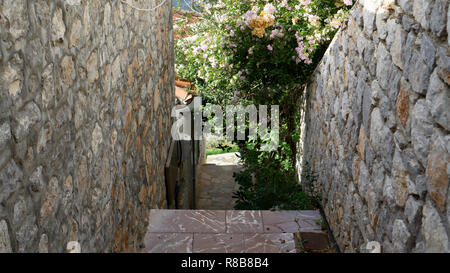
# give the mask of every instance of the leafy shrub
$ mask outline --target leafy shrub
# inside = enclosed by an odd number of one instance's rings
[[[246,170],[234,176],[242,188],[236,193],[238,209],[306,209],[311,207],[311,198],[302,190],[297,178],[295,167],[296,144],[300,138],[300,126],[301,114],[299,102],[304,99],[304,88],[332,38],[339,28],[352,4],[353,0],[239,0],[218,0],[216,1],[196,1],[203,14],[190,29],[189,38],[178,40],[176,44],[176,70],[179,77],[188,79],[196,85],[205,102],[222,105],[233,104],[280,105],[280,135],[279,146],[276,151],[266,152],[259,150],[263,141],[259,139],[248,139],[240,144],[242,160]]]
[[[344,0],[345,5],[341,0],[286,0],[282,1],[250,0],[237,1],[233,0],[222,0],[218,1],[197,1],[197,5],[203,11],[202,16],[191,26],[189,38],[178,40],[176,44],[176,69],[178,76],[193,81],[207,102],[225,105],[231,102],[246,101],[257,104],[275,103],[280,101],[282,93],[291,91],[292,85],[306,83],[330,40],[338,29],[346,15],[347,8],[346,4],[351,4],[352,0]]]
[[[237,199],[235,207],[237,209],[247,210],[251,209],[260,210],[278,209],[283,210],[313,209],[312,200],[302,189],[296,178],[297,177],[295,169],[289,164],[283,164],[283,160],[273,160],[268,153],[261,153],[251,144],[244,144],[241,153],[244,164],[244,170],[239,173],[234,174],[235,180],[240,186],[239,190],[234,194]]]

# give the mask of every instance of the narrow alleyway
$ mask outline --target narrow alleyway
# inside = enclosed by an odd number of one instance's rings
[[[322,238],[324,233],[319,224],[321,217],[319,211],[243,211],[221,210],[150,210],[150,222],[147,234],[144,240],[145,247],[141,252],[150,253],[294,253],[299,252],[298,234],[304,238],[313,238],[316,242]]]
[[[237,190],[238,186],[235,182],[233,176],[233,172],[239,172],[242,167],[239,162],[239,159],[236,153],[225,153],[227,154],[212,155],[208,156],[205,163],[201,166],[197,188],[197,209],[216,210],[230,210],[234,209],[234,204],[235,200],[232,198],[233,192]]]

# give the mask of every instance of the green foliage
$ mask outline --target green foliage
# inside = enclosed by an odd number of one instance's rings
[[[284,94],[291,92],[294,85],[306,83],[320,58],[323,51],[339,27],[349,7],[344,6],[341,0],[308,0],[270,1],[263,0],[247,1],[221,0],[212,4],[207,1],[196,1],[198,8],[203,11],[201,16],[189,29],[189,38],[178,40],[175,45],[176,53],[176,69],[178,76],[188,79],[195,84],[206,102],[227,105],[233,97],[235,102],[249,101],[256,104],[279,103]],[[266,19],[271,21],[260,28],[261,36],[255,34],[257,21]],[[235,91],[240,91],[239,95],[235,96]]]
[[[230,152],[233,148],[232,146],[224,144],[220,144],[216,147],[219,148],[221,150],[225,152]]]
[[[237,146],[234,145],[230,146],[219,147],[223,144],[218,144],[220,145],[216,148],[211,148],[206,150],[206,154],[207,156],[211,155],[215,155],[220,154],[237,152],[239,151]]]
[[[178,40],[175,46],[176,52],[176,70],[179,77],[188,79],[195,84],[205,103],[211,103],[225,106],[229,104],[280,105],[280,122],[279,145],[277,150],[270,152],[261,151],[262,139],[248,139],[240,144],[242,160],[244,164],[244,171],[235,175],[236,182],[240,185],[240,190],[234,196],[238,198],[236,209],[309,209],[314,198],[307,195],[302,189],[298,181],[295,168],[296,145],[300,138],[300,126],[301,114],[299,102],[304,99],[304,88],[332,38],[344,20],[352,2],[351,0],[255,0],[249,1],[220,0],[209,3],[205,1],[197,1],[198,7],[202,12],[202,16],[189,29],[188,38]],[[313,181],[315,176],[307,176],[306,181]]]
[[[283,158],[279,157],[278,160],[274,160],[270,153],[262,153],[258,151],[253,143],[242,143],[241,152],[241,158],[244,163],[244,170],[239,173],[234,174],[236,182],[240,185],[240,189],[234,194],[237,199],[235,207],[237,209],[246,210],[250,209],[261,210],[277,209],[286,210],[313,209],[312,201],[310,197],[301,189],[301,185],[298,183],[295,169],[291,165],[288,158]]]
[[[304,186],[304,187],[315,203],[320,203],[321,199],[320,195],[316,186],[316,183],[318,179],[318,175],[317,174],[311,167],[308,162],[306,162],[303,167],[302,174],[302,182]]]

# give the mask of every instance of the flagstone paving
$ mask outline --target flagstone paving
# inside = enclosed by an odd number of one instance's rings
[[[234,172],[239,172],[242,168],[239,162],[239,158],[236,153],[225,153],[227,154],[212,155],[208,156],[205,163],[201,166],[197,186],[198,189],[197,194],[197,209],[222,210],[229,210],[234,208],[235,200],[232,196],[234,192],[238,190],[238,186],[235,182],[233,175]]]
[[[197,210],[151,210],[149,217],[150,221],[147,233],[144,240],[145,247],[141,251],[145,253],[294,253],[299,251],[299,238],[303,237],[308,240],[301,239],[303,247],[311,249],[327,247],[328,243],[328,237],[319,224],[321,217],[319,211],[267,211],[245,210],[233,210],[235,201],[232,197],[234,191],[238,189],[233,177],[233,172],[239,172],[242,168],[236,153],[223,154],[208,156],[206,163],[202,165],[197,186]]]
[[[295,234],[305,233],[311,242],[317,234],[320,238],[326,238],[326,234],[321,228],[319,224],[321,217],[319,211],[246,211],[224,210],[151,210],[149,227],[144,240],[145,247],[141,252],[150,253],[293,253],[297,252],[297,243]]]

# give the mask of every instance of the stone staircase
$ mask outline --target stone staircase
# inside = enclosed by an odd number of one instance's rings
[[[147,253],[294,253],[304,250],[322,250],[328,248],[328,237],[326,232],[322,230],[320,223],[321,217],[319,211],[249,211],[227,210],[151,210],[149,227],[144,240],[145,246],[142,252]]]

